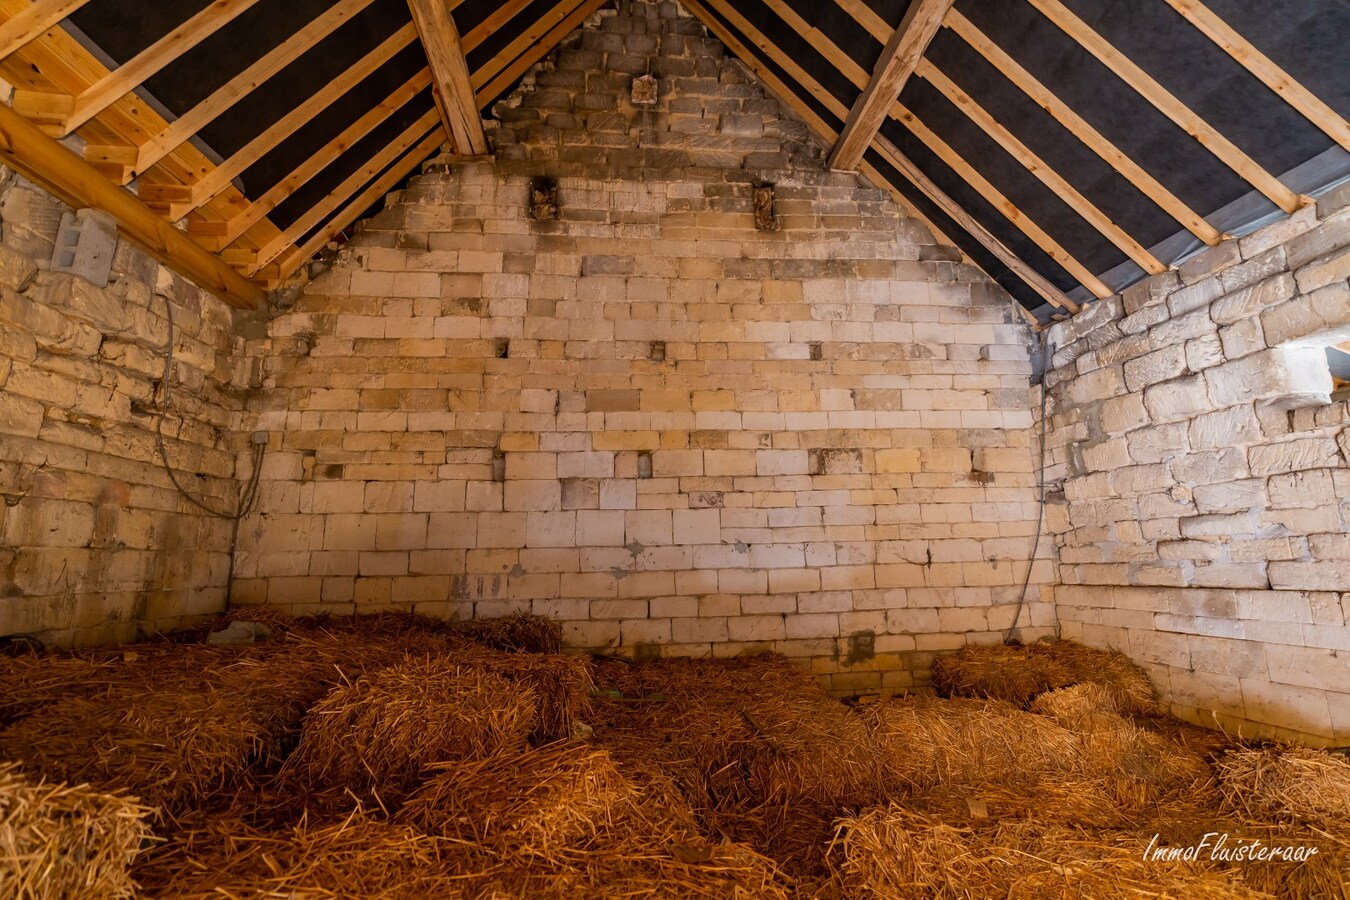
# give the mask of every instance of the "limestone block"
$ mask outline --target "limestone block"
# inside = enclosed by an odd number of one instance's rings
[[[1186,349],[1181,345],[1174,345],[1125,362],[1123,368],[1126,386],[1131,392],[1140,391],[1147,387],[1182,375],[1187,369]]]
[[[1226,325],[1259,315],[1267,309],[1294,297],[1297,293],[1297,286],[1292,274],[1282,273],[1250,286],[1242,288],[1225,295],[1214,302],[1210,309],[1211,319],[1220,325]]]
[[[1208,370],[1204,374],[1204,380],[1214,404],[1220,407],[1256,402],[1282,409],[1293,409],[1305,406],[1327,404],[1332,385],[1323,349],[1314,347],[1282,346],[1259,352]]]
[[[1144,404],[1153,422],[1159,424],[1164,424],[1192,418],[1197,415],[1211,410],[1215,407],[1207,393],[1206,376],[1197,374],[1155,384],[1147,388],[1144,393]]]
[[[1199,415],[1190,424],[1190,444],[1196,450],[1217,449],[1257,443],[1262,439],[1261,429],[1253,408],[1249,403]]]
[[[1306,438],[1253,447],[1248,452],[1251,474],[1256,475],[1268,475],[1302,470],[1334,467],[1339,464],[1338,448],[1335,442],[1329,438]]]

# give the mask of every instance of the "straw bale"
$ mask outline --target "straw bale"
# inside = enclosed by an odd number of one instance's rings
[[[1134,836],[1110,833],[1091,837],[1079,831],[1033,822],[997,822],[981,828],[954,827],[893,803],[840,820],[830,855],[836,885],[843,897],[894,900],[962,900],[995,897],[1028,900],[1043,898],[1135,898],[1147,896],[1217,900],[1251,900],[1268,896],[1246,887],[1235,875],[1208,863],[1144,862],[1143,853],[1148,844]]]
[[[148,811],[126,795],[100,793],[84,785],[75,787],[31,780],[21,776],[13,763],[0,763],[0,896],[28,900],[57,900],[61,898],[128,898],[135,895],[136,885],[128,873],[130,864],[152,835],[145,818]]]
[[[1156,695],[1152,684],[1145,672],[1119,652],[1088,647],[1070,640],[1045,644],[967,647],[956,653],[936,660],[932,668],[934,688],[943,696],[985,698],[1007,701],[1023,707],[1042,692],[1086,682],[1098,684],[1111,694],[1114,707],[1121,712],[1145,714],[1156,712]]]
[[[1080,757],[1079,741],[1073,733],[1050,720],[999,701],[943,700],[918,696],[887,701],[864,707],[863,715],[875,743],[888,785],[917,792],[943,785],[985,784],[1003,782],[1012,771],[1024,779],[1040,775],[1060,775],[1076,768]]]
[[[635,762],[656,766],[675,785],[707,831],[747,844],[772,858],[792,875],[807,882],[823,873],[823,849],[838,811],[876,803],[881,791],[878,767],[865,726],[852,711],[824,693],[810,673],[779,656],[766,655],[728,660],[660,660],[638,664],[606,662],[596,671],[600,686],[622,694],[618,697],[603,695],[593,703],[596,742],[608,748],[626,773]]]
[[[1290,747],[1272,747],[1264,749],[1242,749],[1229,752],[1217,762],[1221,790],[1228,806],[1254,819],[1280,822],[1290,821],[1310,824],[1350,841],[1350,761],[1340,755],[1314,749]]]
[[[419,830],[463,842],[555,860],[562,850],[594,839],[632,806],[638,793],[619,772],[607,751],[575,743],[562,743],[518,753],[503,753],[481,760],[437,766],[441,771],[425,783],[400,810],[394,820],[416,826]]]
[[[457,636],[464,637],[491,648],[508,652],[535,653],[559,653],[561,644],[561,630],[557,623],[542,617],[529,614],[514,614],[496,618],[478,619],[455,623],[452,632]]]
[[[424,780],[429,766],[438,762],[482,760],[499,752],[524,748],[536,709],[535,691],[481,668],[444,659],[409,659],[365,676],[350,686],[340,687],[313,706],[304,721],[300,742],[287,761],[283,774],[315,790],[334,789],[389,808],[399,803]]]

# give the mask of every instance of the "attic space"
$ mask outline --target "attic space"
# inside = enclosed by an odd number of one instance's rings
[[[824,0],[0,0],[0,826],[0,897],[48,898],[942,898],[1350,898],[1350,23],[1341,0]]]

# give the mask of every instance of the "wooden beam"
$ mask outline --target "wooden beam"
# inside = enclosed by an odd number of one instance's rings
[[[37,0],[33,4],[0,25],[0,59],[8,57],[41,34],[84,6],[90,0]]]
[[[500,4],[481,22],[471,30],[463,35],[463,41],[466,49],[471,49],[482,43],[482,41],[502,27],[530,4],[533,0],[509,0]]]
[[[961,110],[1008,153],[1044,184],[1058,195],[1078,214],[1149,274],[1160,274],[1168,269],[1161,262],[1027,146],[933,64],[925,59],[919,62],[916,73],[935,87],[951,102]]]
[[[1260,51],[1199,0],[1165,0],[1184,18],[1209,38],[1298,112],[1324,132],[1343,148],[1350,150],[1350,123]]]
[[[953,0],[912,0],[901,22],[888,40],[864,90],[851,109],[840,137],[830,155],[829,164],[832,169],[852,170],[856,168],[888,114],[939,28]]]
[[[442,120],[457,152],[467,156],[485,155],[489,150],[458,30],[444,0],[407,0],[433,75],[433,89]]]
[[[46,135],[7,105],[0,103],[0,160],[47,190],[71,207],[100,209],[115,218],[122,234],[158,260],[238,308],[257,308],[266,301],[262,291],[153,212],[128,192],[108,181],[89,164]]]
[[[211,4],[80,94],[76,99],[74,111],[64,124],[64,133],[68,134],[84,124],[232,20],[255,4],[259,0],[215,0]]]
[[[213,121],[221,114],[321,41],[368,6],[374,0],[340,0],[285,41],[231,79],[140,147],[130,178],[143,172]]]
[[[956,9],[952,9],[944,23],[1028,96],[1123,177],[1198,238],[1212,246],[1218,244],[1224,236],[1137,163],[1125,154],[974,25]]]
[[[878,133],[875,144],[896,170],[1021,278],[1051,305],[1077,313],[1079,306],[1027,264],[1019,259],[938,187],[883,136]],[[837,133],[765,66],[760,65],[747,47],[697,0],[683,0],[685,6],[767,85],[815,130],[829,142]],[[792,60],[776,52],[776,48],[747,21],[733,10],[726,8],[729,21],[773,59],[806,90],[821,99],[823,105],[842,122],[848,110]]]
[[[366,77],[415,40],[417,31],[410,21],[336,79],[326,85],[298,107],[292,110],[200,180],[193,185],[193,208],[199,207],[226,189],[233,179]]]
[[[1286,212],[1291,214],[1308,201],[1291,190],[1172,94],[1156,80],[1116,48],[1058,0],[1029,0],[1043,15],[1077,42],[1152,105],[1194,138],[1232,170]]]
[[[1110,296],[1113,292],[1046,232],[1042,229],[966,161],[896,100],[889,110],[890,116],[902,124],[1006,218],[1098,298]],[[774,61],[815,95],[836,115],[844,118],[843,105],[820,85],[799,65],[784,54],[746,19],[730,7],[728,0],[704,0],[724,15]],[[861,88],[868,79],[863,69],[846,57],[839,58],[839,50],[827,41],[827,46],[817,49],[841,59],[841,73]]]
[[[888,23],[863,0],[836,0],[838,6],[846,12],[866,30],[884,45],[888,42],[894,30],[892,26]]]
[[[188,223],[188,234],[205,236],[203,242],[210,249],[219,250],[231,243],[274,209],[297,189],[386,120],[422,90],[431,84],[430,69],[423,69],[318,151],[228,222],[206,222],[195,220]]]
[[[318,203],[307,210],[286,228],[273,240],[259,250],[256,263],[249,275],[276,258],[291,244],[323,221],[324,217],[336,209],[392,163],[396,158],[434,130],[439,117],[439,112],[433,108],[409,126],[394,140],[379,149],[375,155],[336,186]]]
[[[332,218],[323,228],[283,261],[280,267],[280,279],[288,277],[318,251],[331,238],[354,221],[374,204],[380,196],[386,194],[437,149],[448,137],[440,128],[436,128],[398,162],[375,182],[369,186]]]

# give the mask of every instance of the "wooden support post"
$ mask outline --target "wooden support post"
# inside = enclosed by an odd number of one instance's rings
[[[444,0],[407,0],[433,75],[433,88],[442,120],[457,152],[465,156],[485,155],[488,151],[488,146],[458,30]]]
[[[158,260],[238,308],[250,309],[260,307],[266,301],[263,291],[153,212],[131,194],[108,181],[89,164],[46,135],[8,105],[0,104],[0,161],[42,186],[62,201],[75,208],[97,208],[113,216],[122,234]]]
[[[901,23],[893,32],[863,92],[850,111],[841,134],[830,155],[829,164],[832,169],[852,170],[856,168],[920,60],[952,4],[952,0],[912,0]]]

